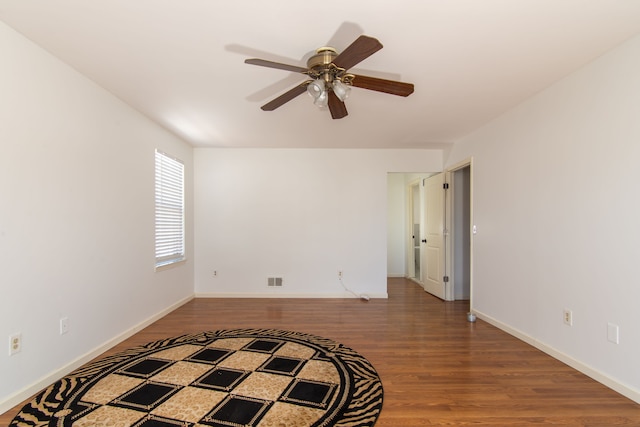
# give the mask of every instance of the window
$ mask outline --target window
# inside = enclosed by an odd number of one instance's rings
[[[156,149],[155,156],[155,257],[156,267],[159,267],[185,260],[184,241],[184,163]]]

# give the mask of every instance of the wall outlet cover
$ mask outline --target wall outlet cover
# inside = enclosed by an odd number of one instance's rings
[[[22,345],[22,338],[21,333],[17,333],[17,334],[10,335],[9,340],[9,355],[11,356],[21,351]]]

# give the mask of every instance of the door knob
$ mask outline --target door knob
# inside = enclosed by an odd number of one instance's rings
[[[422,239],[423,244],[424,243],[427,243],[427,240],[426,239]]]

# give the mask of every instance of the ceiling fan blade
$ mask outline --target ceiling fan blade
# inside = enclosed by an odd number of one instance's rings
[[[270,68],[274,68],[289,71],[303,73],[307,73],[309,69],[302,67],[275,62],[256,58],[246,59],[245,62],[247,64],[256,65]]]
[[[370,56],[382,48],[383,46],[377,39],[367,36],[361,35],[350,45],[334,59],[333,63],[337,66],[348,70],[352,67]]]
[[[264,111],[272,111],[305,92],[307,91],[308,80],[288,91],[264,105],[260,108]]]
[[[386,93],[405,97],[414,92],[414,86],[413,84],[365,76],[355,75],[351,83],[352,86]]]
[[[348,114],[346,107],[343,101],[341,101],[333,91],[329,91],[328,96],[328,106],[330,110],[333,119],[340,119],[347,116]]]

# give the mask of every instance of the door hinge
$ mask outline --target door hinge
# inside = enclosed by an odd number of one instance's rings
[[[449,190],[449,183],[443,183],[443,189],[447,190],[448,188]]]
[[[443,276],[443,282],[447,283],[448,281],[449,283],[449,276]]]

